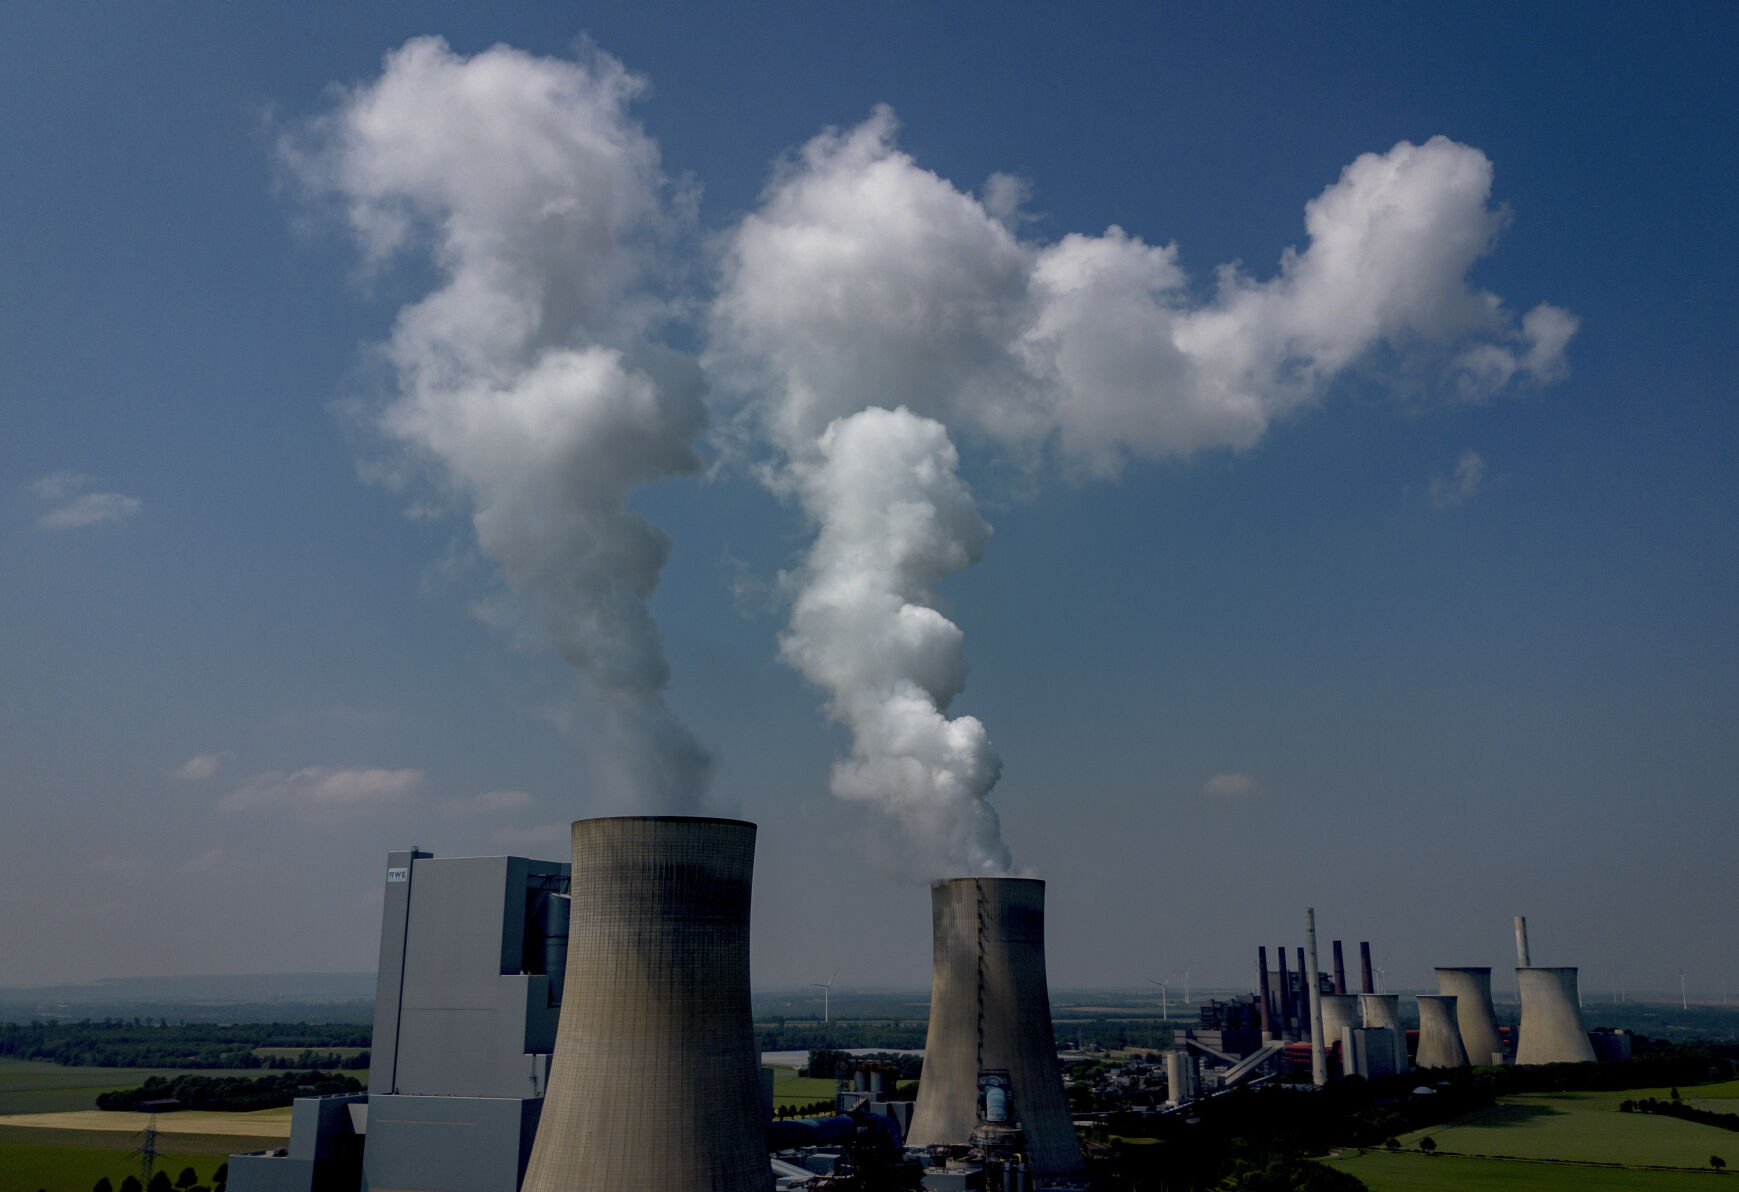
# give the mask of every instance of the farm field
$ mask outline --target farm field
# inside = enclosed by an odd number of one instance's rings
[[[1703,1171],[1645,1171],[1602,1168],[1579,1165],[1388,1153],[1372,1151],[1353,1158],[1325,1160],[1324,1164],[1360,1179],[1371,1192],[1718,1192],[1725,1187],[1705,1166]]]
[[[290,1134],[291,1108],[283,1108],[243,1112],[225,1112],[186,1110],[156,1115],[156,1128],[161,1135],[220,1135],[250,1138],[287,1139]],[[53,1113],[0,1116],[0,1129],[32,1129],[65,1130],[132,1135],[144,1129],[151,1116],[135,1112],[88,1109]]]
[[[0,1192],[89,1192],[98,1179],[106,1177],[117,1187],[124,1176],[138,1173],[138,1160],[130,1155],[131,1141],[112,1148],[38,1145],[0,1141]],[[222,1154],[183,1154],[170,1150],[158,1156],[156,1169],[168,1172],[172,1180],[186,1167],[193,1166],[201,1184],[208,1184],[218,1165],[226,1161]]]
[[[831,1100],[837,1087],[836,1081],[828,1078],[799,1077],[795,1067],[774,1066],[774,1103],[775,1109],[808,1105],[821,1100]]]
[[[228,1076],[255,1077],[266,1073],[255,1070],[199,1070],[176,1068],[124,1068],[66,1067],[46,1062],[9,1059],[0,1059],[0,1115],[51,1113],[70,1110],[94,1109],[96,1096],[102,1092],[136,1087],[152,1076],[171,1077],[192,1071],[215,1077]]]

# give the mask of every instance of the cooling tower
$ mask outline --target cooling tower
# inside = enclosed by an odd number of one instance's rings
[[[1394,1071],[1403,1073],[1408,1067],[1404,1029],[1399,1016],[1399,995],[1389,994],[1364,994],[1359,996],[1364,1027],[1368,1029],[1387,1029],[1393,1032],[1393,1038],[1395,1042]]]
[[[1592,1062],[1596,1059],[1579,1007],[1577,980],[1578,970],[1574,967],[1521,967],[1516,970],[1521,1000],[1520,1038],[1516,1056],[1517,1065],[1533,1065],[1564,1062]]]
[[[1420,1024],[1415,1064],[1419,1069],[1468,1067],[1467,1054],[1463,1046],[1456,1018],[1456,996],[1441,995],[1417,995]]]
[[[932,886],[934,947],[931,1011],[918,1097],[908,1135],[909,1145],[966,1144],[978,1123],[978,1081],[981,1070],[1006,1070],[1012,1086],[1013,1116],[1023,1125],[1033,1169],[1043,1175],[1080,1171],[1084,1164],[1063,1090],[1050,1017],[1044,946],[1044,881],[1018,878],[958,878]]]
[[[1440,968],[1435,969],[1440,994],[1456,996],[1456,1016],[1461,1040],[1469,1062],[1477,1067],[1502,1062],[1503,1045],[1491,999],[1491,971],[1489,967]]]
[[[1358,996],[1325,994],[1321,998],[1321,1013],[1325,1046],[1329,1046],[1341,1040],[1343,1027],[1358,1028],[1361,1024],[1358,1009]],[[1351,1071],[1346,1055],[1342,1055],[1343,1072]]]
[[[564,999],[543,1110],[521,1192],[769,1192],[772,1188],[750,1004],[748,928],[756,825],[734,820],[681,817],[625,817],[582,820],[572,824],[572,906]]]

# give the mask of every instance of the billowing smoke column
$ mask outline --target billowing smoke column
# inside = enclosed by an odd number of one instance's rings
[[[1440,994],[1454,996],[1458,1029],[1469,1063],[1479,1066],[1502,1062],[1503,1045],[1491,997],[1491,971],[1489,967],[1470,967],[1448,968],[1440,967],[1435,970]]]
[[[963,673],[958,630],[936,612],[928,582],[975,560],[984,535],[947,443],[961,434],[1033,475],[1049,466],[1073,477],[1114,477],[1130,457],[1161,458],[1256,444],[1273,420],[1318,401],[1338,375],[1380,353],[1410,389],[1429,384],[1474,400],[1520,379],[1541,382],[1557,378],[1576,319],[1544,303],[1516,321],[1496,296],[1467,285],[1467,271],[1489,249],[1504,217],[1489,205],[1491,165],[1479,151],[1441,138],[1360,157],[1304,209],[1308,247],[1286,252],[1275,276],[1260,282],[1226,266],[1210,298],[1200,299],[1173,245],[1151,245],[1117,227],[1042,244],[1021,239],[1020,181],[993,175],[978,197],[961,191],[896,148],[894,115],[883,107],[855,129],[824,131],[777,168],[760,205],[728,236],[720,288],[709,317],[708,372],[741,405],[726,442],[748,455],[770,447],[760,471],[776,491],[795,497],[818,526],[817,551],[788,577],[797,590],[782,655],[825,689],[833,715],[853,730],[852,757],[834,773],[837,794],[877,803],[911,827],[936,876],[997,871],[1005,855],[983,802],[997,773],[982,724],[945,715]],[[878,486],[883,517],[833,478],[857,448],[887,453],[894,466]],[[871,666],[817,636],[841,617],[856,617],[889,658]],[[835,613],[823,588],[851,591],[850,612]],[[940,842],[924,835],[938,823],[969,826]],[[917,522],[916,554],[904,550],[905,519]],[[941,663],[918,643],[941,641]],[[926,798],[944,806],[915,813]]]
[[[1456,1022],[1456,997],[1443,995],[1417,995],[1420,1026],[1419,1037],[1415,1060],[1416,1066],[1422,1069],[1466,1067],[1469,1061]]]
[[[911,1145],[966,1144],[979,1123],[979,1073],[989,1070],[1006,1070],[1012,1087],[1012,1113],[1025,1131],[1027,1152],[1038,1174],[1080,1171],[1084,1164],[1063,1089],[1050,1016],[1044,945],[1044,882],[1018,878],[961,878],[932,886],[934,953],[931,1011],[919,1091],[908,1139]]]
[[[626,113],[642,82],[603,53],[568,61],[534,57],[503,46],[462,58],[438,38],[417,38],[387,56],[379,78],[346,92],[331,113],[296,128],[280,140],[279,158],[314,197],[334,203],[374,272],[401,256],[431,267],[437,288],[402,310],[378,357],[392,378],[388,395],[364,414],[389,453],[369,466],[374,476],[399,488],[423,481],[415,512],[469,511],[477,548],[498,567],[508,589],[478,603],[480,617],[513,628],[528,608],[558,650],[587,679],[594,785],[599,803],[679,812],[697,805],[708,770],[706,755],[665,704],[668,667],[648,603],[671,545],[664,532],[625,506],[636,487],[699,467],[692,445],[706,423],[699,367],[652,340],[669,307],[652,290],[661,246],[684,228],[660,171],[658,150]]]
[[[750,1006],[749,921],[756,828],[742,821],[679,817],[626,817],[575,821],[573,825],[572,903],[565,995],[542,1113],[522,1188],[526,1192],[766,1192],[772,1187]]]

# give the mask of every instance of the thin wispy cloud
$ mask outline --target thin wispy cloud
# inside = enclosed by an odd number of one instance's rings
[[[527,828],[507,827],[499,830],[491,837],[496,846],[523,852],[539,851],[559,855],[571,847],[571,824],[565,820]]]
[[[467,797],[449,799],[443,807],[447,815],[455,817],[482,816],[520,810],[532,806],[536,801],[530,793],[514,790],[494,790]]]
[[[343,768],[316,766],[289,773],[274,771],[257,775],[221,799],[218,806],[226,811],[278,808],[324,818],[336,815],[364,814],[408,803],[422,792],[427,782],[423,772],[415,769]]]
[[[1455,508],[1466,504],[1480,490],[1486,475],[1486,464],[1481,454],[1468,449],[1462,453],[1452,471],[1432,478],[1429,487],[1429,499],[1433,508],[1440,510]]]
[[[1203,786],[1202,795],[1219,798],[1244,798],[1260,793],[1261,785],[1253,775],[1241,772],[1230,772],[1213,775]]]
[[[214,776],[225,762],[234,758],[233,753],[196,754],[170,772],[170,776],[181,781],[194,782],[208,780]]]
[[[97,490],[95,477],[69,471],[60,471],[40,478],[27,486],[28,490],[49,507],[37,517],[38,528],[49,530],[65,530],[128,520],[141,511],[143,503],[140,498],[115,492]]]

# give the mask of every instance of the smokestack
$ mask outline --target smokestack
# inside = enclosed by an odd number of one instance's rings
[[[1319,1087],[1327,1084],[1327,1070],[1324,1043],[1320,983],[1316,978],[1318,962],[1314,908],[1306,908],[1306,948],[1308,965],[1305,970],[1310,976],[1307,992],[1310,1021],[1310,1033],[1313,1083]]]
[[[1361,974],[1362,994],[1375,994],[1370,947],[1369,941],[1361,941],[1360,946]]]
[[[756,1047],[750,1011],[749,928],[755,825],[737,820],[682,817],[623,817],[581,820],[572,824],[572,901],[565,995],[542,1113],[521,1192],[771,1192]]]
[[[1487,967],[1440,968],[1435,969],[1440,994],[1456,996],[1455,1009],[1458,1029],[1469,1063],[1478,1066],[1502,1063],[1503,1046],[1491,998],[1491,970]]]
[[[1280,946],[1277,951],[1280,1017],[1281,1019],[1277,1036],[1282,1039],[1291,1039],[1291,1031],[1293,999],[1288,978],[1288,971],[1285,946]]]
[[[1415,1062],[1418,1068],[1454,1068],[1467,1066],[1468,1060],[1456,1022],[1456,997],[1445,995],[1417,995],[1420,1024],[1420,1030]]]
[[[1346,996],[1346,978],[1342,942],[1337,939],[1332,942],[1334,991],[1335,996]]]
[[[1270,1006],[1270,983],[1266,957],[1266,946],[1259,946],[1258,953],[1259,979],[1259,1010],[1261,1038],[1264,1043],[1272,1041],[1274,1037],[1274,1032]]]
[[[1530,967],[1531,963],[1527,936],[1526,921],[1524,916],[1515,916],[1514,923],[1518,962],[1518,966],[1523,968]]]
[[[983,1070],[1006,1070],[1012,1085],[1012,1116],[1022,1123],[1034,1172],[1044,1175],[1078,1172],[1085,1167],[1063,1089],[1050,1014],[1044,952],[1044,882],[1033,878],[956,878],[932,885],[934,949],[931,1013],[918,1097],[908,1136],[909,1145],[967,1144],[978,1123],[978,1081]]]
[[[1309,1000],[1309,986],[1315,983],[1315,974],[1307,969],[1305,950],[1302,946],[1296,949],[1297,959],[1297,969],[1299,984],[1296,1005],[1296,1014],[1300,1027],[1300,1035],[1302,1039],[1308,1040]]]
[[[1565,1062],[1592,1062],[1596,1059],[1578,1003],[1578,970],[1574,967],[1526,967],[1516,969],[1521,1001],[1520,1037],[1516,1057],[1517,1066]]]

